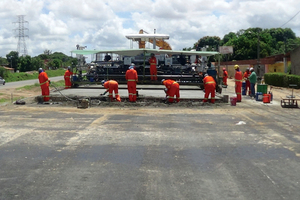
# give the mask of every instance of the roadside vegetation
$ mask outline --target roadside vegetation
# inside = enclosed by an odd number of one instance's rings
[[[4,77],[7,83],[8,82],[12,82],[17,81],[28,80],[37,79],[38,77],[38,72],[36,71],[32,71],[34,72],[26,72],[14,73],[6,72]],[[60,69],[62,68],[55,70],[46,70],[48,77],[51,78],[49,77],[63,76],[65,72],[65,69]]]
[[[18,90],[29,90],[27,91],[33,90],[37,88],[41,89],[40,88],[40,85],[37,83],[33,84],[35,85],[28,85],[18,88],[15,89]],[[65,83],[64,80],[60,80],[60,81],[53,82],[51,81],[50,89],[51,87],[51,86],[60,87],[65,87]]]

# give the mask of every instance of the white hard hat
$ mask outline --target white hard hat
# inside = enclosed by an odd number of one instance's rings
[[[251,66],[250,71],[254,71],[254,70]]]

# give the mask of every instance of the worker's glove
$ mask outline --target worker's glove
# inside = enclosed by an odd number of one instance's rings
[[[168,89],[166,88],[165,87],[164,92],[167,93]]]
[[[49,79],[49,82],[48,80],[50,86],[51,82]]]
[[[107,92],[108,91],[105,92],[102,94],[99,95],[102,96],[106,94]]]

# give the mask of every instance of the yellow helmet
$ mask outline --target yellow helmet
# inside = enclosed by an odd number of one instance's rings
[[[239,67],[239,65],[235,65],[234,68],[234,69],[238,69]]]

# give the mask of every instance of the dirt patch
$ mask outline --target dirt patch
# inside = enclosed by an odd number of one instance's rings
[[[41,95],[41,91],[40,88],[34,88],[30,90],[23,89],[9,88],[5,88],[0,91],[0,97],[3,103],[8,102],[19,100],[17,99],[33,98],[38,95]]]

